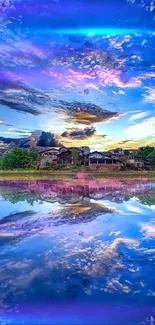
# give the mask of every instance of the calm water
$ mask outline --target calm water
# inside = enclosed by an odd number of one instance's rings
[[[0,324],[31,324],[35,323],[80,324],[154,324],[155,310],[155,211],[155,184],[123,184],[119,182],[112,183],[92,182],[62,182],[37,181],[32,182],[1,182],[0,187]]]

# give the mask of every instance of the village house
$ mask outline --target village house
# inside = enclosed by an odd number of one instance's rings
[[[56,165],[58,164],[58,160],[59,148],[55,148],[54,146],[54,148],[50,147],[51,148],[44,148],[37,151],[40,152],[42,154],[39,168],[42,169],[47,167],[51,165]]]
[[[84,159],[85,159],[87,155],[85,154],[83,149],[74,147],[68,148],[64,147],[58,148],[53,147],[55,148],[39,148],[38,150],[41,154],[40,169],[45,168],[51,165],[62,165],[66,166],[75,165],[80,165],[84,164]],[[90,152],[88,150],[88,148],[86,152]]]
[[[112,170],[120,170],[126,168],[135,169],[139,169],[143,168],[147,166],[149,169],[150,165],[149,162],[136,157],[136,151],[130,151],[126,152],[118,149],[110,151],[104,152],[97,152],[99,151],[90,152],[89,147],[79,147],[81,148],[72,147],[68,148],[64,147],[57,148],[53,147],[45,147],[47,148],[38,147],[37,151],[41,153],[41,159],[39,168],[41,169],[55,165],[71,166],[72,165],[83,165],[88,166],[93,169]]]
[[[72,151],[68,149],[69,150],[65,150],[61,152],[59,152],[58,157],[58,161],[59,165],[63,165],[67,166],[68,165],[72,165],[73,163]]]
[[[68,165],[81,165],[83,162],[83,154],[81,150],[79,149],[81,148],[72,147],[70,148],[69,148],[65,150],[60,150],[59,153],[58,158],[59,164],[67,166]]]
[[[90,152],[90,148],[87,146],[82,146],[81,145],[80,150],[83,154],[83,155],[87,156]]]
[[[94,151],[87,155],[87,160],[89,167],[95,169],[116,170],[120,170],[121,168],[121,164],[120,159],[110,153],[105,152],[105,153],[100,152],[96,151]]]
[[[129,155],[126,160],[126,165],[132,168],[132,167],[137,168],[143,168],[144,166],[144,160],[143,160],[139,158],[134,156],[134,154],[129,154]]]

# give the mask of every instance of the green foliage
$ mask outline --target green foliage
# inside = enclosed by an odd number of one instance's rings
[[[145,146],[147,147],[141,147],[139,148],[137,153],[136,156],[137,157],[143,159],[149,159],[150,155],[155,154],[155,147]]]
[[[150,205],[155,205],[155,190],[153,189],[151,189],[146,192],[138,194],[138,197],[140,201],[142,204],[152,206]]]
[[[155,148],[154,151],[151,152],[148,156],[148,158],[152,166],[155,167]]]
[[[38,153],[32,150],[25,150],[18,148],[14,148],[13,150],[3,156],[1,160],[1,169],[6,170],[10,170],[8,169],[14,170],[12,169],[28,168],[32,168],[36,165],[39,160],[40,157]]]
[[[36,194],[34,193],[29,193],[24,191],[20,191],[12,190],[6,188],[2,188],[0,193],[3,199],[12,203],[13,204],[15,204],[19,202],[26,201],[32,205],[33,205],[34,202],[38,200],[38,198]]]
[[[136,157],[146,160],[148,160],[153,168],[155,167],[155,147],[145,146],[147,147],[142,147],[138,149],[138,151],[136,155]]]

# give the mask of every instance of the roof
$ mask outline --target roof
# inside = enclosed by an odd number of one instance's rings
[[[58,153],[59,157],[61,155],[63,155],[69,152],[70,153],[72,153],[72,151],[68,149],[66,151],[60,152]]]
[[[97,154],[95,153],[102,155],[103,157],[103,153],[98,151],[92,151],[94,152],[90,152],[87,156],[94,154]]]
[[[39,147],[39,146],[35,148],[37,151],[41,153],[51,151],[49,150],[54,150],[58,152],[60,148],[58,147]]]
[[[119,157],[114,155],[115,154],[113,154],[109,152],[103,152],[95,151],[90,153],[87,155],[88,159],[91,154],[97,154],[95,153],[102,155],[103,158],[108,159],[120,161]]]

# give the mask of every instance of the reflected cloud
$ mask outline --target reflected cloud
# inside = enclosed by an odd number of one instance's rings
[[[141,229],[141,232],[144,234],[145,238],[155,238],[155,224],[153,223],[151,223],[147,225],[143,225]]]

